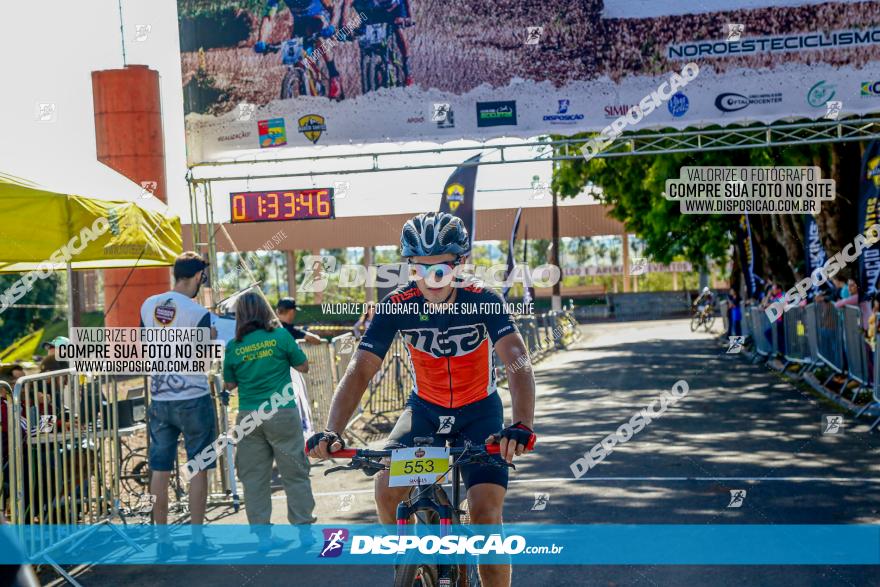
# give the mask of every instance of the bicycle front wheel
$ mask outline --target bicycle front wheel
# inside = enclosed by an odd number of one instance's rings
[[[714,314],[710,314],[704,318],[704,327],[706,332],[709,332],[714,324],[715,318]]]
[[[303,94],[305,90],[304,72],[301,68],[293,67],[288,67],[281,84],[281,90],[280,95],[281,99],[288,99],[295,98]]]
[[[457,564],[457,587],[480,587],[481,584],[479,579],[478,566],[475,562]],[[456,524],[466,525],[470,524],[469,505],[466,497],[459,506],[459,510],[462,512],[460,516],[456,516]]]
[[[701,317],[698,313],[692,317],[690,324],[690,329],[693,333],[694,332],[698,329],[701,323]]]
[[[439,582],[438,579],[439,572],[437,565],[424,563],[413,563],[411,564],[403,564],[395,566],[395,570],[394,587],[437,587]],[[417,523],[421,525],[439,525],[439,518],[435,511],[422,511],[415,514]]]
[[[412,564],[410,565],[400,565],[395,567],[394,587],[438,587],[437,569],[436,565],[426,564]]]

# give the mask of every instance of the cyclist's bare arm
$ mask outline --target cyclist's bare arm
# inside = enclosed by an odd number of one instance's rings
[[[357,350],[335,392],[332,401],[326,428],[339,434],[345,430],[346,426],[357,407],[371,379],[378,371],[382,364],[382,359],[369,351]],[[310,456],[325,459],[330,457],[326,441],[322,440],[314,450],[310,451]],[[342,447],[334,444],[333,450],[337,450]]]
[[[512,422],[520,422],[529,428],[533,429],[535,402],[535,385],[534,378],[526,347],[519,333],[513,333],[505,336],[497,341],[495,348],[499,358],[506,367],[512,406]],[[507,439],[501,439],[501,456],[513,453],[518,456],[524,452],[525,446],[519,444],[515,447],[507,447]]]
[[[342,18],[345,0],[336,1],[334,0],[322,0],[322,3],[325,9],[330,12],[330,24],[338,29],[342,24]]]
[[[257,41],[261,41],[266,42],[269,38],[271,34],[272,28],[271,20],[275,15],[277,11],[277,7],[270,7],[265,11],[260,23],[258,31],[259,31]]]

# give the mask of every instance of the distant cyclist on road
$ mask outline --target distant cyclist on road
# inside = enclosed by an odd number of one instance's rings
[[[699,314],[705,314],[709,308],[713,307],[714,301],[714,295],[709,287],[704,287],[700,295],[696,299],[693,304]]]
[[[473,282],[452,282],[455,268],[466,260],[470,246],[467,232],[460,218],[444,213],[420,214],[405,223],[401,237],[402,256],[409,261],[412,281],[391,293],[381,303],[396,308],[377,312],[334,395],[326,429],[310,438],[307,444],[311,456],[324,459],[345,446],[341,437],[370,380],[381,367],[384,356],[398,331],[405,342],[414,376],[414,389],[384,448],[412,447],[414,437],[433,437],[435,446],[440,446],[453,437],[460,446],[465,439],[477,444],[500,442],[500,457],[509,462],[522,453],[532,437],[535,397],[534,379],[530,367],[508,368],[513,424],[504,427],[502,401],[496,392],[493,350],[505,365],[513,365],[528,353],[510,315],[505,312],[501,296]],[[470,519],[473,524],[500,524],[508,479],[508,468],[473,464],[461,468],[467,492]],[[395,524],[396,505],[406,497],[409,487],[389,487],[387,470],[376,475],[375,498],[381,524]],[[510,565],[480,565],[481,584],[486,587],[510,586]],[[477,304],[476,308],[495,308],[481,313],[435,311],[445,303]]]
[[[291,13],[293,19],[292,36],[308,38],[318,35],[325,39],[335,35],[338,16],[334,0],[284,0]],[[268,0],[265,12],[260,24],[258,40],[254,47],[254,51],[261,54],[268,52],[268,46],[266,42],[270,36],[272,27],[271,20],[278,10],[279,0]],[[323,44],[321,53],[326,63],[330,79],[328,97],[333,100],[341,100],[343,96],[342,87],[339,77],[339,73],[333,60],[330,44]]]
[[[406,86],[410,86],[414,83],[409,68],[409,55],[408,44],[403,33],[403,28],[410,26],[412,22],[409,0],[352,0],[352,6],[355,12],[365,14],[364,22],[354,36],[358,36],[363,30],[363,27],[367,24],[387,23],[393,25],[397,44],[401,55],[402,63]]]

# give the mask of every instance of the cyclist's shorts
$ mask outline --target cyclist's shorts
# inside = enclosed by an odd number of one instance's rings
[[[293,36],[296,37],[310,38],[319,35],[322,30],[330,23],[329,14],[323,11],[320,15],[308,15],[298,16],[294,18],[293,29]]]
[[[370,1],[362,2],[355,1],[353,5],[356,11],[366,15],[365,24],[380,23],[393,23],[396,18],[409,18],[406,9],[402,1],[390,2],[386,2],[387,6],[382,6],[375,2]]]
[[[499,432],[503,427],[503,408],[501,400],[496,392],[483,399],[457,408],[446,408],[426,401],[414,395],[410,396],[408,403],[389,436],[384,448],[389,449],[413,446],[414,437],[430,437],[434,439],[433,446],[444,446],[447,440],[454,437],[456,446],[462,446],[465,438],[476,444],[483,444],[490,435]],[[506,489],[508,481],[508,470],[507,466],[477,465],[467,465],[460,468],[466,489],[481,483],[490,483],[502,486]],[[492,455],[500,464],[505,461],[498,455]]]
[[[294,19],[309,16],[315,16],[323,12],[327,12],[326,8],[321,0],[284,0]],[[270,0],[270,6],[277,6],[279,0]]]

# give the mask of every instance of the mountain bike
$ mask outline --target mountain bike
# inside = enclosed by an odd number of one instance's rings
[[[362,89],[363,94],[385,87],[399,87],[405,85],[402,56],[397,45],[395,35],[398,25],[391,23],[371,23],[364,25],[361,34],[357,37],[360,51],[360,69]]]
[[[282,63],[288,67],[281,83],[280,99],[294,98],[300,96],[311,96],[326,97],[329,89],[329,74],[323,54],[316,51],[316,41],[321,37],[317,34],[309,37],[297,37],[278,43],[268,44],[266,47],[267,53],[282,53]]]
[[[692,311],[693,313],[690,324],[690,328],[693,333],[701,326],[703,326],[706,332],[710,332],[715,320],[714,309],[712,305],[707,305],[702,308],[694,307]]]
[[[447,470],[438,475],[430,482],[431,470],[420,470],[419,461],[404,461],[404,467],[410,464],[413,471],[426,474],[417,485],[413,485],[406,499],[398,504],[396,515],[398,532],[405,531],[414,516],[416,524],[440,525],[440,535],[450,535],[453,526],[470,524],[467,499],[461,500],[461,466],[469,464],[486,464],[492,466],[516,468],[511,464],[491,458],[499,452],[499,444],[476,445],[466,441],[463,447],[449,447],[456,439],[451,437],[443,450],[452,460]],[[480,585],[476,563],[456,564],[442,564],[413,562],[395,565],[394,587],[476,587]],[[394,457],[391,450],[344,449],[330,454],[334,458],[352,458],[348,465],[329,468],[324,475],[343,470],[362,470],[369,476],[391,468],[380,460]],[[417,437],[413,439],[414,447],[432,447],[434,439],[430,437]],[[448,474],[452,472],[452,495],[451,499],[441,484]],[[526,450],[534,448],[531,443]]]

